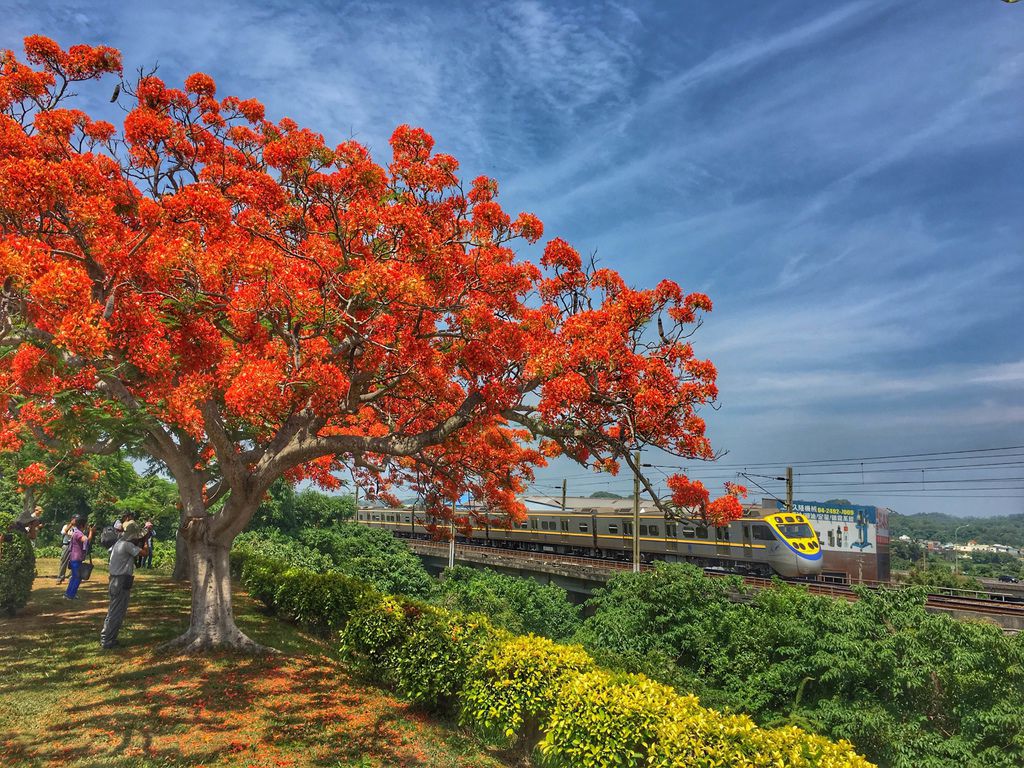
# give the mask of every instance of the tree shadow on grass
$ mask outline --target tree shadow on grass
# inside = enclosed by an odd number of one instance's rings
[[[187,587],[143,575],[136,583],[119,651],[100,652],[97,638],[106,608],[105,574],[97,573],[100,578],[83,586],[79,602],[64,601],[52,581],[39,583],[28,612],[14,620],[0,622],[0,656],[5,662],[0,681],[0,733],[11,732],[15,738],[0,742],[0,765],[145,768],[206,765],[299,766],[472,766],[499,765],[481,754],[471,741],[432,725],[426,718],[377,690],[351,681],[327,654],[330,645],[258,612],[248,597],[236,596],[238,625],[253,638],[283,650],[281,655],[255,656],[215,653],[198,656],[169,655],[159,646],[183,631],[188,621],[189,595]]]

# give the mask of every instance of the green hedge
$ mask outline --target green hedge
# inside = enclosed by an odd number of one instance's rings
[[[21,533],[13,533],[8,530],[14,518],[0,514],[0,536],[4,539],[0,543],[0,611],[12,616],[28,602],[35,574],[35,554],[29,538]]]
[[[316,571],[328,570],[334,565],[330,557],[307,546],[290,537],[275,531],[263,531],[247,531],[238,535],[233,543],[230,556],[234,573],[239,574],[246,557],[253,556],[285,562],[291,566]]]
[[[486,741],[498,747],[531,751],[545,768],[651,767],[826,768],[870,768],[847,742],[832,742],[794,727],[759,729],[749,717],[723,714],[700,706],[696,697],[681,694],[642,675],[618,675],[599,668],[585,650],[531,635],[517,636],[493,627],[484,617],[456,613],[407,598],[381,594],[357,580],[339,573],[313,573],[279,561],[247,554],[242,565],[242,582],[251,594],[281,615],[314,627],[340,628],[340,655],[358,673],[389,686],[405,698],[426,709],[454,713]]]
[[[293,621],[317,630],[338,630],[346,625],[352,612],[370,591],[364,584],[344,574],[331,571],[317,572],[299,568],[290,568],[280,572],[264,571],[265,576],[272,575],[277,584],[273,598],[273,602],[279,614]]]

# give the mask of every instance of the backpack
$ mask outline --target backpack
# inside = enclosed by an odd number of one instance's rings
[[[119,536],[112,524],[104,528],[100,536],[100,544],[109,550],[113,548],[119,538]]]

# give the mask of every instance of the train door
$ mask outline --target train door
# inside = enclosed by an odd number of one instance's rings
[[[751,529],[751,525],[746,522],[742,522],[742,545],[743,557],[748,560],[753,558],[752,536]]]
[[[729,542],[730,538],[730,531],[729,526],[714,527],[716,538],[716,553],[719,557],[726,558],[731,557],[731,550]]]

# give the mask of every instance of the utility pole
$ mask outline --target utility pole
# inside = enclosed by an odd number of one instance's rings
[[[454,568],[455,564],[455,540],[456,530],[454,517],[456,512],[456,501],[453,500],[452,507],[452,518],[450,526],[450,540],[448,566],[450,568]]]
[[[561,510],[564,514],[566,510],[567,498],[567,479],[563,478],[562,487]]]
[[[633,455],[634,463],[633,525],[633,572],[637,574],[640,570],[640,541],[639,537],[640,517],[640,451],[635,451]]]
[[[793,511],[793,468],[789,465],[786,472],[786,511],[791,512]]]
[[[959,561],[958,540],[959,531],[964,528],[969,527],[969,523],[955,528],[954,533],[954,545],[953,549],[954,559],[954,574],[959,576]]]

